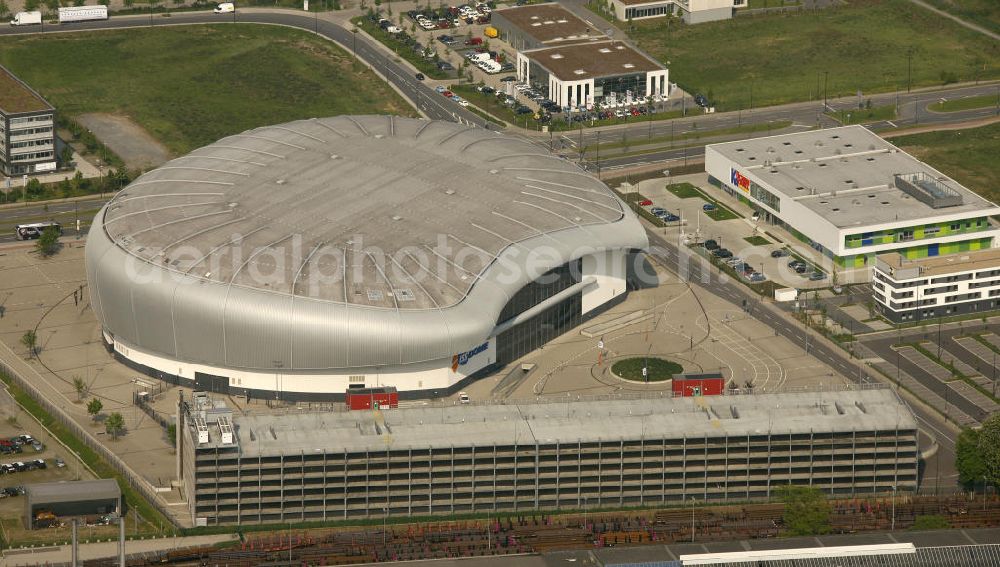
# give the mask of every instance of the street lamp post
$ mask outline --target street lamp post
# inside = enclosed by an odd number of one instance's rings
[[[692,505],[692,513],[691,536],[691,542],[694,543],[695,541],[695,532],[696,528],[695,523],[695,509],[696,499],[693,497],[691,497]]]
[[[897,486],[893,486],[892,499],[892,509],[891,524],[890,531],[894,531],[895,527],[895,506]]]

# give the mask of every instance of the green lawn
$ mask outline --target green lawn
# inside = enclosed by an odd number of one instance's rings
[[[827,113],[827,115],[839,121],[842,125],[857,124],[863,124],[888,120],[896,119],[896,112],[895,105],[887,105],[861,109],[845,110],[841,110],[834,113]]]
[[[705,211],[706,215],[713,220],[718,221],[730,220],[740,218],[739,216],[728,208],[721,204],[716,202],[716,208],[709,211]]]
[[[655,382],[670,379],[675,374],[683,373],[683,369],[680,364],[664,359],[653,357],[639,357],[620,360],[612,364],[612,372],[625,380]],[[644,365],[647,369],[647,376],[643,378],[642,371]]]
[[[761,246],[770,244],[770,241],[763,237],[758,235],[748,237],[744,237],[745,241],[754,246]]]
[[[182,154],[226,136],[251,128],[298,119],[352,113],[387,113],[416,116],[408,104],[382,81],[359,65],[353,66],[351,56],[328,42],[317,40],[312,34],[277,26],[242,24],[192,26],[5,38],[0,45],[0,62],[30,84],[66,115],[99,112],[128,115],[175,154]]]
[[[680,198],[687,198],[702,197],[702,194],[696,187],[689,183],[683,182],[684,183],[671,184],[666,186],[666,190]]]
[[[1000,11],[996,0],[928,0],[928,3],[967,21],[973,23],[1000,34]]]
[[[663,19],[637,21],[632,35],[642,48],[662,61],[670,61],[671,73],[687,91],[704,93],[720,111],[749,107],[751,86],[754,107],[822,98],[825,83],[829,97],[894,90],[907,84],[907,50],[912,48],[912,86],[940,85],[944,79],[968,80],[1000,77],[1000,43],[903,0],[846,0],[846,5],[827,9],[735,19],[691,25],[674,25],[668,33]],[[997,0],[980,0],[995,7]]]
[[[1000,123],[995,123],[990,125],[963,130],[943,131],[892,137],[891,142],[945,173],[986,198],[1000,203],[1000,170],[997,166],[997,156],[1000,156]]]
[[[935,103],[928,106],[929,110],[936,112],[952,112],[984,108],[994,106],[1000,107],[1000,95],[984,95],[980,96],[958,98]]]

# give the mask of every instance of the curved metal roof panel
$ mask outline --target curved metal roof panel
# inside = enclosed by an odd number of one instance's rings
[[[144,348],[184,360],[244,368],[328,369],[415,362],[448,356],[480,343],[488,335],[508,297],[544,271],[593,252],[618,248],[645,248],[648,240],[635,217],[605,185],[572,164],[527,141],[453,123],[380,116],[342,116],[264,127],[225,138],[142,175],[111,200],[98,216],[87,242],[88,277],[98,318],[111,331]]]

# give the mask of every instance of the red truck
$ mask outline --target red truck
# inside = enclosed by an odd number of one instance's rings
[[[475,46],[482,45],[483,41],[484,40],[480,37],[473,37],[468,39],[463,43],[467,46]]]

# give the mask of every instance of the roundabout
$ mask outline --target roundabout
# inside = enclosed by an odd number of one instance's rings
[[[683,367],[678,363],[667,359],[656,357],[631,357],[615,361],[611,367],[611,374],[623,380],[637,382],[659,382],[669,380],[675,375],[684,372]],[[647,375],[643,376],[643,367],[647,368]]]

